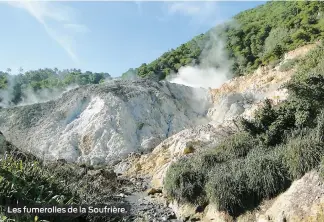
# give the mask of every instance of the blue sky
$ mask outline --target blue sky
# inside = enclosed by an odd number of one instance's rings
[[[212,27],[229,19],[239,12],[264,3],[260,1],[244,2],[134,2],[18,2],[0,3],[0,26],[2,30],[0,38],[0,47],[2,52],[0,56],[0,70],[11,68],[13,74],[20,66],[25,70],[56,67],[60,69],[73,68],[78,68],[95,72],[107,72],[114,76],[119,76],[130,68],[135,68],[144,63],[149,63],[171,48],[175,48],[197,35],[205,32]]]

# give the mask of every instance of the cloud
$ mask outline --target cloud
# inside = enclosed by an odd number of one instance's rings
[[[199,25],[205,24],[208,25],[215,25],[215,23],[219,23],[218,15],[219,15],[218,11],[219,7],[218,8],[217,2],[168,2],[166,3],[167,9],[167,13],[169,16],[172,15],[179,15],[189,17],[191,18],[191,22],[195,23]]]
[[[47,34],[61,46],[75,63],[79,64],[79,60],[77,55],[75,51],[75,45],[74,45],[76,34],[85,33],[90,30],[83,24],[79,24],[76,20],[76,11],[72,8],[62,4],[56,2],[40,1],[22,1],[20,2],[8,2],[8,4],[14,7],[20,8],[25,10],[37,20],[44,28]]]

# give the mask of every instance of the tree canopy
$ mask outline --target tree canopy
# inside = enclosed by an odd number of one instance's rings
[[[217,36],[224,41],[227,50],[230,58],[234,61],[232,67],[234,75],[243,75],[255,70],[260,64],[268,64],[281,58],[286,51],[294,49],[304,44],[316,41],[324,36],[324,2],[310,1],[301,1],[295,2],[291,1],[279,2],[272,2],[272,1],[253,9],[247,10],[238,14],[230,21],[215,27],[204,34],[199,35],[175,49],[170,50],[149,64],[144,63],[139,67],[134,70],[139,77],[163,79],[172,72],[177,72],[180,67],[191,64],[199,64],[201,60],[201,54],[206,45],[210,40],[212,34]],[[122,76],[126,77],[126,73]]]
[[[40,90],[45,89],[63,89],[68,86],[75,85],[98,84],[102,82],[107,78],[111,78],[108,73],[94,73],[89,71],[83,72],[79,69],[69,69],[61,71],[55,68],[51,69],[48,68],[29,71],[22,73],[23,69],[21,68],[18,75],[11,75],[10,73],[11,69],[7,69],[7,72],[0,72],[0,90],[7,91],[11,94],[9,103],[13,104],[18,104],[22,100],[24,96],[24,92],[28,90],[36,93]],[[2,100],[4,95],[1,95],[2,98],[0,98]]]

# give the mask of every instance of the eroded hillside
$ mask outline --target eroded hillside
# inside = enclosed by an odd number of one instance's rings
[[[316,44],[301,47],[293,51],[287,53],[281,63],[274,67],[261,67],[252,74],[236,78],[224,84],[218,89],[210,89],[210,93],[213,99],[214,106],[209,109],[207,116],[211,119],[209,123],[184,130],[176,134],[165,140],[154,149],[152,153],[139,156],[132,156],[117,165],[116,170],[123,173],[127,176],[133,178],[148,178],[151,182],[151,186],[155,189],[162,189],[165,196],[171,190],[165,190],[165,180],[169,167],[180,160],[190,163],[192,159],[208,150],[212,149],[220,144],[229,143],[226,139],[239,130],[238,122],[238,117],[243,117],[253,120],[256,110],[260,110],[263,106],[265,99],[270,99],[271,103],[276,106],[280,104],[288,98],[288,91],[284,86],[290,80],[297,69],[296,64],[290,62],[305,58],[306,54],[316,47]],[[301,179],[293,183],[290,188],[276,199],[272,199],[261,204],[261,211],[252,211],[240,216],[236,221],[275,221],[284,218],[289,221],[298,221],[303,220],[316,221],[320,221],[320,216],[317,209],[321,209],[323,189],[323,184],[317,172],[311,172]],[[230,221],[234,220],[231,216],[226,213],[215,208],[213,204],[209,205],[201,212],[197,214],[197,207],[200,205],[190,204],[185,204],[181,201],[173,200],[174,201],[164,203],[171,207],[176,213],[179,218],[195,218],[202,221]],[[294,200],[301,197],[308,198],[308,203],[303,204],[300,202],[293,204]],[[187,192],[178,186],[179,190],[173,192]],[[196,191],[192,191],[191,195],[197,196]],[[178,174],[174,172],[181,179],[184,175]],[[194,183],[185,186],[195,186]],[[254,146],[252,140],[248,142]],[[303,212],[297,216],[296,212]]]
[[[22,150],[31,152],[44,160],[63,159],[72,162],[76,161],[93,165],[104,164],[110,164],[132,152],[148,152],[165,139],[190,126],[194,126],[205,121],[206,109],[211,105],[206,91],[164,82],[155,82],[147,80],[129,81],[120,81],[116,80],[106,84],[82,86],[65,93],[57,100],[25,106],[20,106],[0,110],[0,129],[9,141]]]
[[[315,167],[321,155],[321,149],[315,149],[316,154],[310,153],[306,161],[300,156],[301,167],[295,166],[293,158],[299,158],[294,144],[306,141],[305,150],[310,143],[315,148],[321,146],[320,134],[316,133],[314,139],[309,133],[303,138],[290,138],[287,142],[282,135],[290,135],[285,131],[279,131],[285,127],[289,130],[295,125],[286,124],[294,120],[298,124],[306,124],[304,109],[295,110],[294,97],[290,98],[289,90],[285,88],[287,83],[293,84],[306,78],[307,85],[309,76],[299,77],[313,69],[315,73],[320,69],[317,60],[322,58],[322,47],[319,43],[304,46],[286,54],[283,60],[275,66],[264,66],[249,75],[232,79],[217,89],[204,90],[163,82],[156,82],[148,80],[125,81],[117,80],[96,86],[83,86],[69,91],[56,100],[25,106],[19,106],[0,110],[0,128],[9,141],[23,151],[29,151],[45,162],[61,159],[97,167],[101,165],[114,165],[115,176],[127,181],[109,195],[117,195],[123,202],[134,206],[133,212],[141,213],[136,220],[143,221],[177,221],[171,211],[175,212],[177,218],[183,220],[188,219],[204,221],[273,221],[282,218],[289,221],[312,220],[317,221],[323,200],[323,186],[321,177],[316,170],[304,175]],[[247,190],[258,198],[253,204],[254,210],[243,210],[244,205],[239,204],[242,196],[237,196],[241,191],[237,190],[235,178],[244,181],[244,174],[253,179],[257,190]],[[265,188],[262,182],[251,175],[264,174],[271,182]],[[256,130],[255,134],[243,131],[240,118],[246,118],[248,130]],[[321,132],[321,119],[315,121],[315,128],[309,128],[309,132]],[[272,112],[272,118],[278,119],[267,122],[253,122],[262,121],[267,112]],[[276,158],[287,159],[288,171],[281,166]],[[303,204],[293,204],[300,197],[307,197],[308,201]],[[239,201],[233,203],[231,199],[218,199],[220,194],[225,198],[230,194]],[[271,150],[278,146],[287,147],[278,149],[275,156]],[[306,90],[298,88],[301,84],[289,86],[294,90]],[[281,106],[289,115],[281,117]],[[273,168],[260,164],[267,161]],[[90,172],[99,175],[102,169]],[[260,128],[260,124],[272,124],[271,128],[265,125]],[[248,184],[239,189],[250,189]],[[151,187],[148,197],[145,190]],[[302,106],[308,107],[306,99]],[[297,117],[289,117],[296,113]],[[317,49],[309,55],[312,49]],[[205,198],[211,198],[206,203]],[[308,65],[309,60],[314,64]],[[242,174],[235,175],[242,170]],[[294,101],[293,106],[288,104]],[[316,103],[314,107],[321,106]]]

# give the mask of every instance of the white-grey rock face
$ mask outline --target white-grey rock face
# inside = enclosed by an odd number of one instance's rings
[[[230,93],[225,95],[221,97],[219,102],[214,105],[213,107],[208,110],[207,116],[211,118],[214,122],[221,123],[225,121],[230,120],[242,114],[251,107],[253,103],[254,103],[258,100],[255,98],[253,93],[245,92],[247,93]]]
[[[115,80],[102,85],[92,85],[80,87],[63,94],[61,98],[49,102],[0,110],[0,129],[8,140],[21,149],[29,151],[40,157],[52,159],[65,159],[69,161],[79,161],[95,165],[105,163],[111,163],[123,157],[132,152],[143,151],[149,151],[165,139],[186,128],[205,123],[205,116],[210,105],[207,91],[165,82],[155,82],[147,80],[127,81]]]

